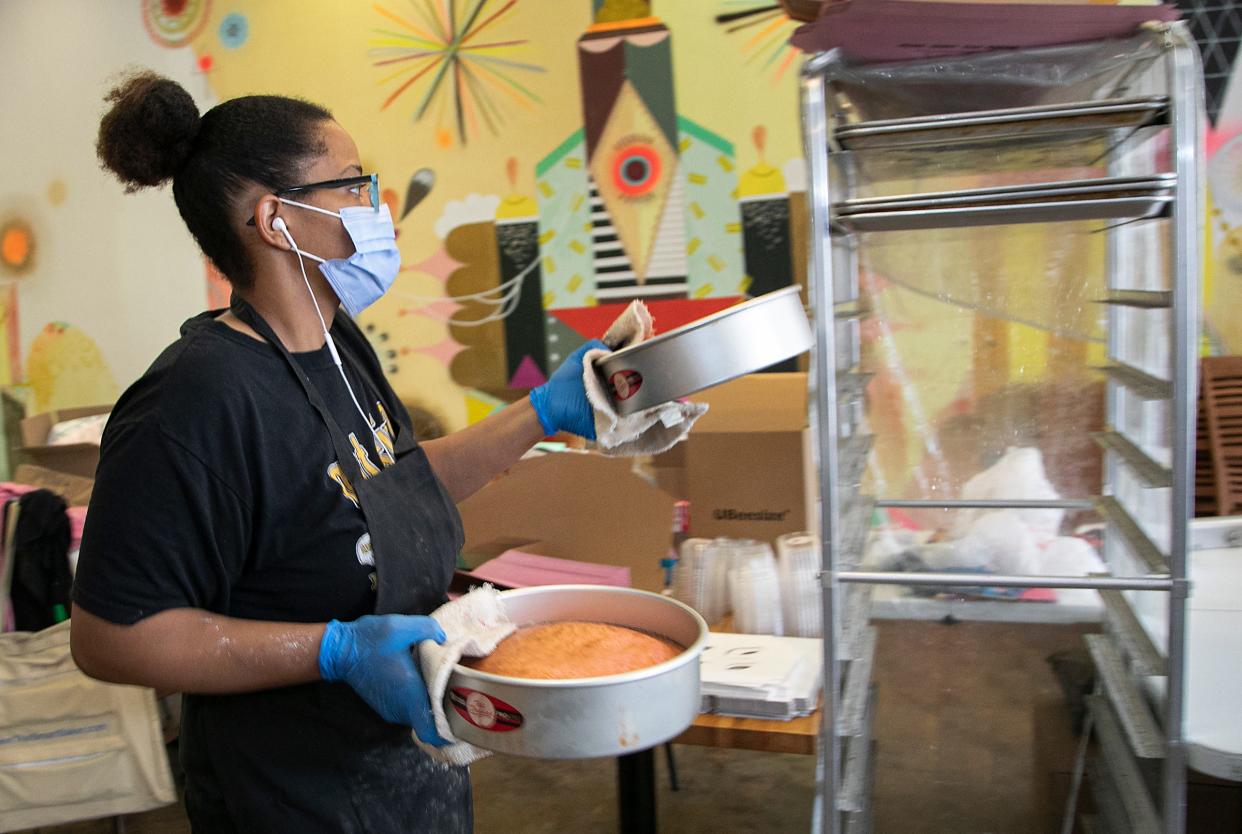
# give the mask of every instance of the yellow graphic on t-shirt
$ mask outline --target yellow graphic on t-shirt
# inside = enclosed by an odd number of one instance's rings
[[[349,438],[353,451],[353,455],[365,480],[380,474],[381,469],[372,462],[367,451],[357,439],[356,435],[351,432]]]
[[[368,479],[381,473],[382,469],[395,464],[395,434],[393,425],[382,403],[377,402],[376,406],[382,421],[377,425],[374,417],[368,415],[368,421],[371,426],[375,449],[380,466],[376,465],[371,459],[367,450],[357,438],[356,433],[350,432],[349,438],[354,458],[364,479]],[[357,494],[338,462],[334,462],[328,467],[327,476],[339,485],[344,496],[357,507],[359,506]]]
[[[359,507],[359,501],[356,493],[348,479],[337,462],[333,462],[328,468],[327,473],[329,478],[337,483],[341,488],[342,492],[347,499],[353,503],[355,507]]]
[[[377,403],[377,408],[380,414],[381,422],[379,426],[375,426],[373,418],[368,418],[372,425],[376,441],[376,449],[382,465],[386,467],[395,464],[394,440],[391,423],[386,412],[381,403]]]

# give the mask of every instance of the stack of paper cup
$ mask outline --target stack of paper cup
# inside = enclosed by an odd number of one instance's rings
[[[734,544],[733,559],[735,566],[729,570],[729,583],[733,614],[733,630],[743,633],[783,635],[783,622],[777,565],[770,545],[756,542],[739,542]]]
[[[725,578],[725,583],[721,593],[721,610],[725,616],[732,612],[731,600],[732,596],[730,581],[733,569],[738,566],[736,550],[739,541],[721,536],[713,540],[713,548],[722,565]]]
[[[721,552],[714,541],[700,538],[690,538],[683,541],[675,571],[674,586],[677,599],[694,608],[710,626],[718,622],[727,614],[727,573],[729,565],[726,554]]]
[[[804,637],[819,637],[822,633],[822,602],[820,584],[818,579],[821,556],[818,538],[811,533],[791,533],[780,536],[777,540],[778,566],[784,623],[786,635]]]

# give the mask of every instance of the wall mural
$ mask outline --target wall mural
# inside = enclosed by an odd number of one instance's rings
[[[734,35],[747,65],[770,77],[772,83],[777,84],[795,65],[800,51],[789,44],[789,39],[799,24],[788,17],[780,6],[770,0],[724,0],[715,19],[728,35]]]
[[[679,113],[674,92],[672,34],[646,3],[615,4],[597,3],[593,20],[577,40],[578,83],[581,94],[581,125],[535,163],[535,195],[517,191],[517,158],[505,163],[510,192],[503,197],[474,195],[450,205],[437,224],[445,239],[444,256],[461,263],[447,278],[445,299],[424,298],[422,306],[403,311],[444,319],[459,350],[440,343],[439,352],[450,359],[453,380],[500,403],[513,400],[544,381],[561,360],[585,340],[599,336],[631,299],[646,301],[660,326],[666,330],[736,303],[745,297],[788,285],[797,277],[791,239],[789,200],[781,172],[763,160],[765,127],[752,131],[761,162],[739,179],[733,143]]]
[[[382,194],[397,220],[404,275],[385,301],[363,316],[364,326],[402,397],[446,406],[426,393],[427,362],[442,367],[458,401],[443,409],[461,424],[479,419],[540,384],[582,341],[599,336],[631,299],[645,300],[665,330],[800,279],[805,266],[790,227],[804,217],[801,187],[800,160],[767,161],[768,125],[734,119],[727,125],[706,125],[679,108],[675,71],[676,53],[676,34],[646,2],[595,0],[562,6],[587,15],[575,34],[562,25],[560,38],[541,30],[520,0],[409,0],[405,4],[379,3],[352,15],[367,25],[367,55],[379,113],[398,113],[406,125],[396,137],[344,121],[382,160],[386,180],[394,172],[388,157],[406,160],[404,195],[386,184]],[[743,14],[744,41],[723,54],[731,61],[758,60],[772,83],[793,83],[785,42],[790,23],[784,16]],[[252,4],[248,15],[233,9],[217,26],[219,42],[231,48],[265,38],[265,10]],[[251,65],[238,54],[219,53],[212,86],[222,100],[236,93],[225,71]],[[549,83],[560,96],[560,117],[530,129],[548,98]],[[796,146],[797,120],[759,113],[772,124]],[[208,296],[214,306],[226,301],[227,288],[208,266]],[[741,171],[734,143],[722,130],[742,138],[757,163]],[[708,8],[694,18],[718,37],[739,38],[732,28],[718,30]],[[339,105],[310,84],[306,94],[339,111]],[[477,146],[510,150],[498,159]]]
[[[33,200],[14,198],[7,209],[0,213],[0,386],[13,387],[15,396],[26,399],[29,414],[61,407],[112,402],[120,392],[98,346],[82,330],[61,322],[49,323],[36,337],[26,352],[24,364],[20,336],[19,289],[26,282],[39,280],[40,256],[49,244],[47,233],[56,227],[48,224]],[[68,186],[57,178],[48,183],[44,194],[48,204],[54,208],[63,204],[68,197]]]
[[[64,322],[53,322],[44,327],[30,344],[25,366],[25,380],[30,389],[29,414],[80,405],[113,403],[119,395],[120,391],[99,348],[82,330]]]
[[[159,45],[170,48],[176,48],[188,45],[201,34],[208,22],[211,9],[211,0],[142,0],[142,21],[150,38]]]
[[[23,377],[21,366],[18,290],[18,281],[33,272],[38,259],[39,242],[32,224],[21,212],[10,214],[8,219],[0,223],[0,384],[11,385],[20,382]],[[49,203],[57,204],[63,201],[64,183],[53,183],[48,190]]]
[[[540,384],[582,341],[599,336],[632,298],[646,301],[662,331],[803,278],[805,213],[796,102],[796,55],[785,43],[792,24],[763,3],[735,0],[701,4],[623,0],[385,0],[367,4],[297,4],[252,0],[131,0],[139,13],[132,37],[167,50],[186,50],[192,68],[192,90],[205,104],[255,92],[290,94],[325,104],[357,140],[366,168],[381,172],[382,196],[396,219],[403,266],[395,287],[360,320],[402,400],[451,429],[478,420]],[[115,396],[116,384],[99,350],[81,329],[61,323],[48,324],[21,353],[17,330],[17,280],[38,280],[39,228],[13,217],[0,236],[0,382],[28,382],[37,408],[63,402],[71,385],[80,392],[77,404]],[[203,262],[204,301],[214,309],[228,304],[229,286],[209,262]],[[49,204],[65,200],[64,182],[48,185]],[[100,66],[101,80],[121,68]]]
[[[469,136],[484,129],[496,136],[500,131],[506,102],[531,110],[543,101],[521,79],[528,74],[545,72],[542,66],[517,59],[522,51],[529,52],[530,40],[513,36],[506,27],[518,0],[498,4],[482,0],[465,1],[413,0],[399,12],[377,3],[373,8],[384,20],[384,27],[374,29],[369,53],[375,67],[385,71],[378,84],[394,87],[381,104],[381,110],[408,100],[412,105],[414,122],[429,118],[435,125],[436,142],[442,147],[467,144]]]

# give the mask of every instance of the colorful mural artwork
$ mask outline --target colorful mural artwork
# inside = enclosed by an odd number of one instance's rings
[[[798,24],[789,18],[778,4],[765,0],[727,0],[721,3],[715,22],[737,40],[746,64],[760,73],[768,75],[772,84],[778,84],[795,64],[800,51],[789,44],[789,39]]]
[[[249,23],[246,15],[236,12],[230,12],[221,22],[217,30],[220,42],[226,49],[237,49],[244,45],[249,36]]]
[[[619,20],[607,1],[596,10],[595,21],[578,41],[585,161],[592,229],[591,234],[597,301],[627,301],[633,298],[685,298],[688,290],[684,227],[685,176],[678,153],[677,113],[673,88],[671,34],[662,21],[649,15],[649,4],[638,4],[644,16]]]
[[[67,323],[53,322],[43,328],[30,345],[25,365],[25,381],[31,390],[30,413],[38,413],[54,409],[114,402],[120,392],[106,361],[95,342],[81,330]]]
[[[631,299],[649,303],[661,328],[668,329],[737,302],[746,295],[777,289],[796,280],[788,196],[782,174],[763,159],[766,129],[753,131],[761,162],[739,180],[733,143],[678,114],[673,86],[671,33],[645,3],[596,3],[593,21],[577,42],[582,125],[535,164],[536,193],[533,198],[517,190],[519,162],[511,157],[505,165],[511,192],[505,197],[473,197],[455,204],[439,223],[446,228],[446,254],[463,264],[448,279],[445,299],[424,298],[417,315],[447,317],[453,340],[465,348],[451,360],[454,380],[504,402],[543,382],[557,363],[586,339],[598,337]]]
[[[165,47],[176,48],[188,45],[202,32],[209,19],[211,5],[210,0],[140,0],[142,7],[142,20],[148,34],[154,42]]]
[[[204,105],[259,91],[293,95],[325,104],[357,140],[367,168],[383,175],[383,197],[397,222],[403,266],[393,290],[360,318],[399,395],[457,429],[541,384],[582,341],[599,336],[632,298],[646,301],[663,331],[735,303],[750,295],[802,280],[805,264],[797,223],[804,217],[796,113],[796,80],[782,42],[788,21],[765,12],[718,24],[713,15],[743,12],[763,4],[733,0],[702,4],[644,0],[558,0],[556,15],[531,0],[381,0],[372,4],[301,4],[293,15],[285,4],[252,0],[140,0],[135,41],[186,51],[189,89]],[[14,379],[39,366],[43,401],[56,400],[48,367],[78,373],[68,362],[34,361],[29,335],[26,362],[13,342]],[[33,236],[16,233],[0,250],[8,276],[38,253]],[[230,286],[211,264],[201,261],[202,297],[211,309],[227,305]],[[67,186],[48,186],[46,206],[63,203]],[[745,81],[764,78],[758,93]]]
[[[19,280],[29,275],[35,269],[38,249],[37,236],[31,223],[22,216],[15,216],[0,224],[0,385],[11,385],[22,381],[20,340],[19,297],[18,291]],[[54,188],[49,186],[49,201],[53,200]]]
[[[1212,204],[1210,208],[1207,227],[1208,270],[1204,289],[1205,309],[1204,336],[1210,353],[1242,353],[1242,323],[1234,312],[1242,307],[1242,131],[1232,130],[1215,130],[1208,141],[1209,156],[1208,175]]]
[[[21,275],[31,271],[35,262],[36,246],[34,232],[29,223],[21,219],[12,219],[0,225],[0,265],[5,273],[12,275]]]
[[[59,206],[63,204],[68,197],[68,189],[66,183],[60,179],[54,179],[47,185],[46,194],[49,203],[53,206]]]
[[[7,285],[0,287],[0,385],[12,385],[20,383],[24,378],[22,370],[21,357],[20,330],[17,284],[10,281]]]
[[[518,0],[510,0],[492,11],[487,0],[448,0],[416,0],[410,3],[415,19],[376,3],[373,10],[384,19],[385,28],[374,29],[369,52],[375,67],[385,70],[378,83],[382,86],[397,84],[380,105],[383,111],[409,93],[415,104],[413,118],[417,123],[430,116],[435,128],[436,141],[443,147],[467,144],[468,138],[483,129],[498,134],[503,120],[502,102],[506,98],[529,110],[543,101],[520,77],[545,71],[543,67],[515,57],[531,41],[510,36],[503,29]]]

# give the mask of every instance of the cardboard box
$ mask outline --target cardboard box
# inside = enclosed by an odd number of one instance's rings
[[[681,468],[682,489],[676,496],[691,501],[691,536],[747,538],[770,542],[783,533],[814,529],[817,487],[810,433],[807,427],[807,376],[802,373],[771,373],[749,375],[690,397],[711,406],[680,447],[657,457],[653,463],[659,483],[673,485],[680,480],[672,471]]]
[[[21,420],[22,448],[18,450],[19,456],[26,462],[55,471],[93,479],[99,460],[99,445],[86,443],[57,445],[47,445],[47,439],[52,428],[61,422],[109,412],[112,405],[103,405],[50,411]]]
[[[94,483],[92,479],[47,469],[29,464],[22,464],[17,467],[12,477],[13,482],[48,490],[62,497],[69,506],[85,506],[89,504]]]
[[[663,573],[659,563],[671,547],[674,498],[634,473],[630,461],[591,453],[561,452],[522,460],[459,506],[466,532],[464,551],[468,565],[503,544],[512,547],[522,539],[521,550],[541,555],[594,563],[630,567],[633,587],[655,591],[663,587]]]
[[[686,470],[687,460],[685,452],[687,444],[683,442],[665,452],[650,459],[646,468],[654,482],[660,489],[679,500],[687,500],[688,486]]]

